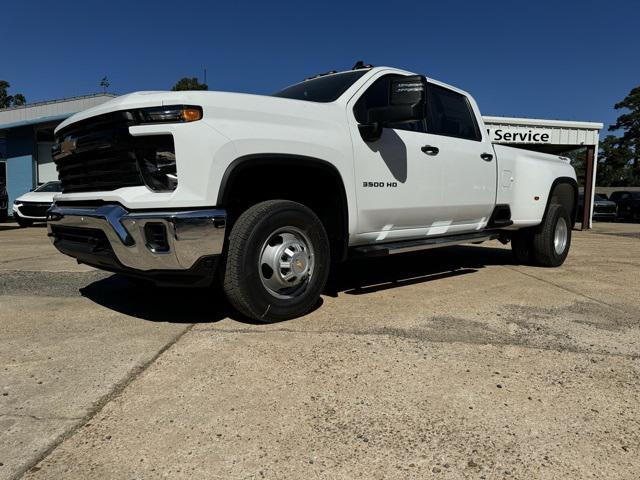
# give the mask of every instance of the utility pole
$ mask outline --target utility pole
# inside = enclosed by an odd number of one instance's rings
[[[106,93],[107,89],[110,85],[107,76],[104,76],[101,81],[99,85],[103,88],[103,93]]]

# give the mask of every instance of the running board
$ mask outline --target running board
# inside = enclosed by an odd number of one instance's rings
[[[357,256],[383,256],[450,246],[468,243],[477,243],[495,239],[499,236],[497,232],[482,232],[480,233],[475,233],[433,238],[426,238],[422,239],[371,245],[358,246],[351,249],[352,253]]]

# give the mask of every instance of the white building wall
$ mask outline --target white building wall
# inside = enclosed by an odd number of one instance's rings
[[[493,143],[541,143],[563,145],[597,145],[599,140],[599,131],[604,127],[602,123],[564,121],[537,119],[529,119],[487,116],[482,118],[491,134]],[[496,131],[525,134],[531,132],[531,137],[538,133],[536,138],[540,139],[542,134],[548,134],[545,141],[507,141],[496,138]]]

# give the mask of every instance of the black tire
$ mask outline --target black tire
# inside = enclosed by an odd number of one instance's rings
[[[542,223],[533,236],[533,252],[535,264],[546,267],[557,267],[563,264],[568,254],[570,248],[572,223],[568,213],[562,205],[556,204],[551,204]],[[564,223],[565,240],[561,242],[562,248],[559,252],[556,248],[556,232],[561,226]]]
[[[7,222],[8,218],[8,214],[7,210],[0,210],[0,223],[2,223]]]
[[[511,240],[513,253],[517,262],[521,264],[548,267],[556,267],[562,265],[568,254],[571,242],[571,229],[572,225],[569,215],[564,207],[558,204],[551,204],[541,225],[534,229],[526,229],[520,230],[514,233]],[[564,221],[566,228],[566,240],[564,243],[564,247],[559,254],[555,248],[555,234],[558,223]]]
[[[20,228],[24,228],[29,227],[33,225],[33,221],[26,219],[23,218],[17,215],[15,219]]]
[[[323,225],[313,211],[299,203],[283,200],[269,200],[253,206],[244,212],[234,224],[229,238],[223,284],[225,293],[231,305],[242,314],[251,319],[262,322],[272,322],[290,319],[303,315],[315,307],[325,286],[329,272],[330,260],[329,241]],[[311,276],[300,275],[305,279],[291,296],[286,298],[278,296],[280,292],[268,289],[265,283],[276,273],[268,268],[264,271],[263,252],[265,248],[276,248],[265,242],[278,236],[278,230],[287,228],[299,233],[309,245],[307,252],[314,252],[308,264],[313,266]]]

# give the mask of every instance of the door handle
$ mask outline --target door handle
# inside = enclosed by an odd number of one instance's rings
[[[492,160],[493,158],[493,154],[487,153],[482,153],[480,156],[482,159],[488,162]]]
[[[421,147],[421,151],[426,154],[429,155],[434,156],[438,154],[439,152],[439,148],[434,146],[428,145],[424,145],[426,146]]]

